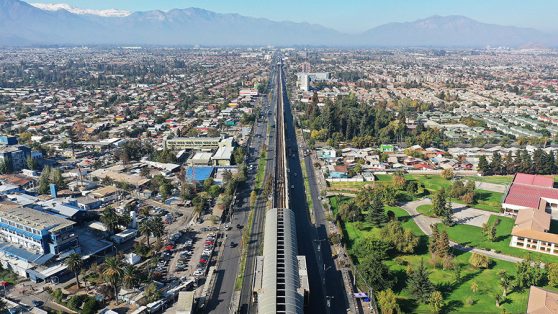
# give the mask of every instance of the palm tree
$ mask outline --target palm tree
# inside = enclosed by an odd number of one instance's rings
[[[126,265],[123,269],[123,273],[122,280],[125,288],[129,289],[133,288],[135,284],[137,281],[137,276],[135,267],[132,265]]]
[[[146,237],[147,242],[147,246],[150,246],[151,226],[150,228],[149,220],[145,220],[140,223],[138,230],[140,234]]]
[[[116,229],[119,223],[119,219],[118,215],[115,210],[111,206],[107,206],[103,211],[100,219],[110,233],[113,233]]]
[[[507,296],[507,293],[511,286],[511,280],[510,278],[505,271],[500,271],[499,274],[501,280],[500,281],[500,286],[502,287],[503,291],[503,292],[502,296],[505,297]]]
[[[105,261],[104,269],[102,273],[103,278],[110,284],[113,289],[114,297],[115,300],[118,304],[118,289],[121,283],[123,275],[123,270],[122,263],[117,257],[113,256],[112,257],[108,257]]]
[[[159,240],[163,237],[165,229],[165,227],[161,217],[155,217],[149,221],[150,228],[153,235],[155,237]]]
[[[71,253],[65,261],[65,263],[69,270],[73,272],[75,277],[78,288],[80,288],[79,275],[79,273],[83,265],[83,260],[82,260],[80,255],[76,253]]]

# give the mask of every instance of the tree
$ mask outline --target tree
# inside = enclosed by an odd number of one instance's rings
[[[396,314],[401,313],[401,311],[397,302],[397,298],[395,294],[391,289],[388,289],[383,291],[379,291],[377,294],[377,300],[381,310],[382,314]]]
[[[64,189],[67,187],[65,182],[62,176],[62,173],[60,169],[58,168],[54,168],[51,172],[50,174],[51,178],[51,183],[55,184],[59,190]]]
[[[492,174],[497,175],[503,174],[502,173],[502,158],[499,152],[495,151],[493,154],[490,164],[490,167]]]
[[[534,262],[529,258],[528,258],[516,264],[516,270],[515,286],[521,289],[530,287],[531,286],[539,286],[545,282],[547,278],[546,272],[540,267],[540,263]],[[534,266],[530,266],[533,262]]]
[[[26,160],[27,168],[30,170],[36,170],[37,166],[37,161],[33,158],[30,156],[28,156]]]
[[[113,295],[114,299],[118,304],[118,291],[120,286],[121,286],[123,274],[123,269],[121,260],[115,256],[107,257],[104,264],[104,269],[102,273],[102,276],[106,282],[107,281],[113,290]]]
[[[9,168],[5,159],[0,159],[0,174],[5,174],[9,173]]]
[[[149,248],[150,244],[151,229],[148,218],[147,220],[143,220],[139,225],[138,230],[140,234],[146,237],[147,245]]]
[[[38,193],[43,195],[49,193],[50,173],[50,167],[45,167],[41,173],[39,180]]]
[[[361,213],[360,211],[354,203],[353,201],[348,201],[350,202],[345,202],[340,205],[339,208],[339,214],[342,220],[352,222],[359,221],[361,218]]]
[[[485,156],[483,155],[482,154],[479,158],[478,167],[479,172],[483,175],[488,176],[488,175],[492,175],[492,171],[488,162]]]
[[[154,302],[160,299],[161,299],[162,295],[161,291],[158,288],[156,284],[152,282],[145,287],[144,294],[145,297],[147,302],[150,303]]]
[[[392,276],[388,268],[381,260],[374,256],[370,255],[363,258],[359,266],[364,279],[368,286],[377,291],[387,289],[392,287],[393,283]]]
[[[399,172],[396,172],[393,176],[393,184],[395,189],[400,190],[404,188],[407,182],[407,181],[404,176],[403,173]]]
[[[165,226],[163,222],[161,217],[157,216],[152,218],[149,222],[152,235],[159,241],[160,241],[164,234],[165,230]]]
[[[74,273],[74,277],[75,277],[78,288],[80,288],[79,275],[79,273],[83,265],[83,261],[78,253],[73,253],[68,256],[64,262],[68,269],[69,270]]]
[[[496,306],[496,307],[500,307],[501,302],[505,299],[504,298],[500,293],[495,293],[494,298],[495,298]]]
[[[81,313],[84,314],[93,314],[97,313],[98,308],[98,304],[96,299],[94,297],[90,297],[84,302]]]
[[[445,189],[441,189],[435,192],[432,198],[432,207],[433,211],[436,216],[441,216],[444,211],[446,210],[447,204],[447,198],[446,194]]]
[[[164,185],[160,185],[159,188],[159,192],[163,201],[163,202],[167,200],[169,195],[169,193],[167,187]]]
[[[428,302],[431,295],[434,291],[434,287],[432,283],[429,278],[429,273],[424,264],[424,262],[421,258],[421,261],[417,268],[412,270],[410,275],[407,280],[407,286],[412,296],[420,302],[424,303]]]
[[[419,242],[419,238],[413,234],[410,230],[407,230],[402,227],[400,222],[396,220],[392,220],[385,225],[380,231],[380,236],[382,240],[388,242],[393,246],[396,251],[403,253],[410,253],[414,252]]]
[[[500,286],[502,287],[503,291],[503,297],[506,297],[508,291],[511,286],[511,279],[507,272],[503,270],[502,270],[497,274],[499,274],[500,280]]]
[[[126,289],[130,289],[134,287],[138,280],[136,268],[132,265],[127,265],[123,267],[122,276],[122,280],[123,284]]]
[[[558,286],[558,263],[551,263],[547,264],[547,271],[548,275],[549,285],[556,287]]]
[[[371,235],[366,235],[366,236],[358,238],[353,249],[355,255],[359,258],[363,258],[369,255],[373,256],[379,260],[384,260],[388,259],[388,252],[391,247],[389,243],[383,240],[378,239]]]
[[[487,256],[483,255],[473,252],[469,260],[469,262],[473,267],[478,268],[488,268],[490,265],[490,260]]]
[[[479,288],[477,283],[474,280],[471,284],[470,288],[473,293],[477,293]]]
[[[441,176],[447,180],[449,180],[453,179],[454,175],[454,173],[453,169],[449,168],[448,169],[444,169],[441,174]]]
[[[486,240],[494,241],[496,236],[496,225],[493,223],[483,223],[482,228],[484,236],[488,239]]]
[[[439,291],[433,291],[431,295],[429,301],[430,309],[431,309],[433,313],[440,313],[442,309],[444,306],[444,301],[442,293]]]
[[[368,210],[367,219],[368,222],[377,227],[381,226],[381,225],[387,221],[387,217],[385,214],[384,210],[384,206],[380,196],[379,193],[375,193],[372,199],[372,201]]]
[[[118,215],[112,206],[107,206],[102,212],[100,220],[104,225],[110,233],[114,233],[119,224],[119,219]]]
[[[438,239],[436,241],[435,239],[436,251],[436,255],[441,258],[444,258],[450,255],[450,251],[449,238],[447,231],[443,230],[439,235]]]

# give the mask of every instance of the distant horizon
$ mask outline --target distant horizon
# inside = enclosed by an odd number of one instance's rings
[[[387,23],[399,23],[410,22],[434,16],[449,16],[453,15],[464,16],[484,23],[536,29],[543,32],[552,33],[558,32],[558,25],[554,22],[558,16],[558,2],[549,3],[543,0],[524,1],[514,0],[499,0],[485,1],[475,0],[459,2],[439,0],[413,1],[409,0],[397,0],[387,3],[376,1],[356,0],[349,6],[332,0],[299,2],[292,0],[285,0],[280,3],[267,3],[263,5],[256,0],[238,1],[233,2],[222,0],[209,1],[203,0],[170,0],[166,1],[136,0],[23,0],[29,3],[50,4],[66,4],[72,7],[84,10],[111,10],[135,12],[157,10],[166,11],[177,9],[197,8],[224,14],[237,14],[250,17],[263,18],[275,21],[287,21],[314,24],[333,29],[343,33],[356,34]]]

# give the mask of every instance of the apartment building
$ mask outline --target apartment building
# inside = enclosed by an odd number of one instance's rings
[[[166,140],[166,147],[171,150],[197,149],[217,149],[222,138],[216,137],[179,137],[175,138]]]

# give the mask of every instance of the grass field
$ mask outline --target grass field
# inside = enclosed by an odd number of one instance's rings
[[[429,277],[436,287],[444,296],[445,306],[442,313],[500,313],[504,307],[509,313],[525,313],[528,300],[528,290],[512,292],[508,294],[507,299],[500,308],[496,308],[494,294],[501,293],[498,273],[502,270],[513,276],[516,270],[513,263],[501,261],[495,261],[490,269],[477,269],[470,266],[468,261],[472,253],[454,252],[455,256],[454,263],[459,264],[462,268],[460,280],[456,280],[455,271],[433,268],[428,262],[430,258],[429,254],[406,255],[398,257],[398,261],[388,261],[391,270],[399,274],[398,279],[404,282],[407,265],[417,265],[422,259],[431,272]],[[427,304],[418,304],[406,289],[402,289],[402,284],[398,284],[395,289],[399,296],[398,301],[403,313],[431,313]],[[474,294],[470,287],[474,281],[480,289]],[[471,298],[473,302],[472,306],[465,303],[467,298]]]
[[[373,185],[373,182],[367,181],[363,181],[365,182],[328,182],[328,184],[331,189],[340,190],[358,190],[364,186],[369,185]]]
[[[424,204],[426,205],[421,205],[417,207],[417,211],[422,214],[426,216],[433,217],[435,217],[435,215],[433,211],[433,206],[429,204]]]
[[[457,243],[483,249],[493,250],[508,255],[524,258],[531,257],[536,260],[540,260],[546,263],[554,262],[558,262],[558,257],[542,253],[534,252],[509,246],[511,239],[511,231],[515,222],[512,218],[500,217],[493,215],[489,218],[489,223],[494,223],[498,218],[500,221],[498,225],[497,224],[495,241],[486,240],[482,232],[482,228],[468,225],[457,225],[450,227],[441,224],[437,225],[442,229],[447,231],[450,239]]]
[[[266,165],[267,157],[267,152],[263,151],[258,162],[257,171],[255,179],[255,186],[257,190],[261,190],[263,185]]]
[[[495,305],[494,294],[500,291],[497,284],[499,280],[498,272],[503,270],[512,276],[515,272],[515,264],[496,260],[490,269],[476,269],[470,266],[468,262],[471,254],[458,251],[454,252],[455,258],[454,262],[462,266],[461,280],[455,281],[455,271],[435,268],[429,264],[430,256],[427,246],[428,239],[405,211],[397,207],[387,207],[386,210],[392,210],[402,223],[403,227],[410,230],[416,235],[422,237],[416,253],[411,255],[401,255],[393,259],[387,260],[386,264],[395,275],[397,279],[394,289],[398,297],[398,302],[403,313],[430,313],[430,308],[425,304],[418,304],[405,287],[406,277],[406,271],[409,266],[416,266],[422,258],[431,273],[429,277],[439,291],[443,293],[446,305],[442,313],[499,313],[503,307],[510,313],[525,313],[528,299],[528,291],[515,291],[509,294],[506,300],[499,309]],[[344,232],[348,240],[349,249],[359,237],[378,234],[379,229],[365,223],[344,223]],[[350,199],[346,197],[330,197],[330,203],[334,214],[338,212],[339,205]],[[502,222],[497,235],[503,236],[503,233],[509,226]],[[474,294],[470,288],[473,282],[477,283],[479,290]],[[465,300],[470,297],[473,301],[473,305],[466,304]],[[461,236],[467,238],[467,229]],[[455,232],[461,234],[462,229]]]
[[[471,207],[493,212],[500,212],[501,203],[503,195],[502,193],[495,192],[477,189],[475,192],[477,201]],[[405,175],[406,180],[412,180],[424,185],[426,190],[430,193],[433,193],[443,188],[448,191],[453,181],[447,180],[439,175]],[[390,182],[391,176],[392,175],[377,175],[382,176],[380,182]],[[456,199],[452,199],[452,202],[463,204],[462,200]],[[467,176],[465,180],[470,179]],[[384,176],[388,176],[390,179],[389,179]]]
[[[313,217],[313,211],[314,205],[313,207],[313,202],[310,190],[310,188],[306,166],[306,165],[303,158],[301,160],[300,158],[300,163],[304,179],[304,183],[308,208],[311,214],[312,214],[311,217]]]

